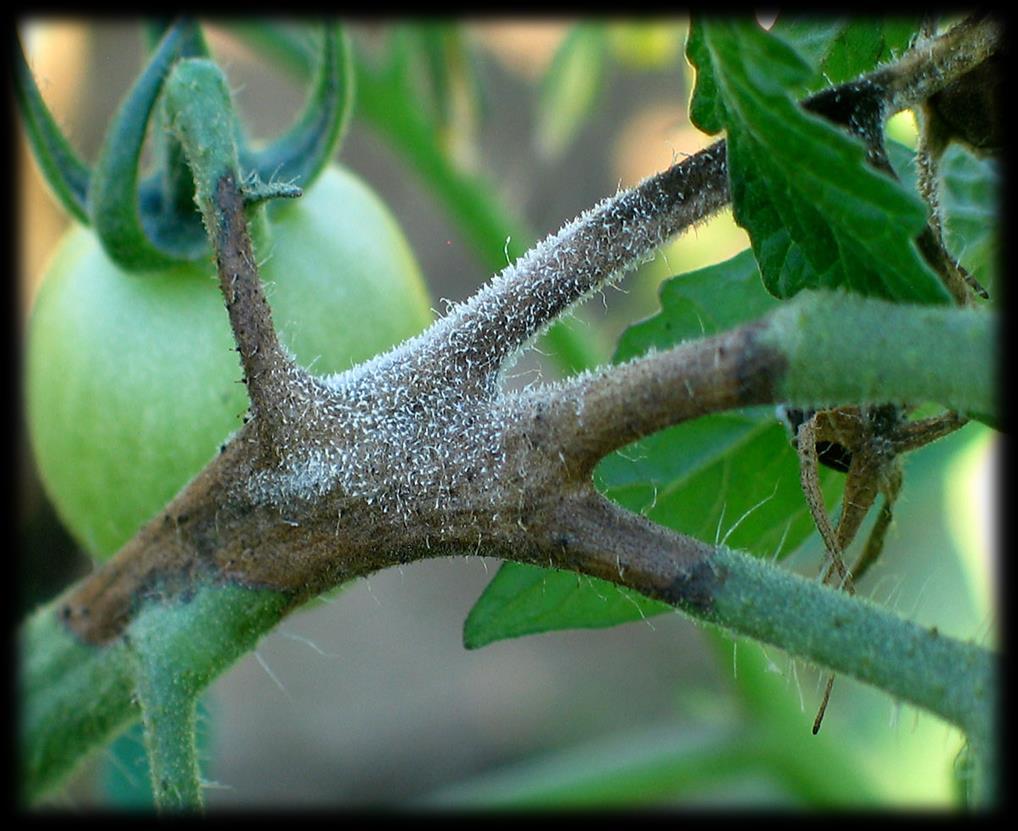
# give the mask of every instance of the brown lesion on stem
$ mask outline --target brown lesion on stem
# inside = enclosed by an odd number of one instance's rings
[[[262,399],[267,379],[288,363],[282,353],[273,324],[271,311],[262,289],[249,232],[243,194],[233,174],[226,174],[218,180],[213,198],[216,223],[213,245],[220,284],[251,397]],[[254,409],[259,410],[259,401],[253,401]]]
[[[680,600],[683,581],[714,548],[653,524],[610,503],[594,490],[590,473],[597,460],[616,447],[699,415],[772,399],[784,366],[781,356],[758,344],[762,323],[753,323],[719,337],[696,342],[628,364],[617,377],[609,372],[558,388],[539,402],[521,394],[491,400],[486,417],[505,425],[502,441],[505,459],[478,487],[446,494],[438,506],[426,492],[407,508],[411,523],[388,515],[364,498],[353,498],[338,488],[313,501],[296,502],[285,508],[253,499],[247,486],[260,463],[260,442],[253,423],[244,428],[225,449],[160,515],[150,522],[115,558],[68,594],[60,612],[71,629],[89,643],[107,643],[122,633],[138,606],[153,599],[184,595],[200,579],[267,588],[284,593],[295,607],[337,584],[395,564],[429,557],[479,551],[506,559],[570,569],[603,578],[671,602]],[[708,601],[692,583],[685,601],[700,606]],[[583,426],[576,425],[577,405],[585,412]]]
[[[549,542],[560,551],[552,551],[552,560],[557,568],[566,568],[636,590],[645,596],[697,610],[701,616],[708,616],[713,606],[711,579],[717,577],[709,563],[715,547],[696,539],[664,528],[611,502],[590,488],[588,492],[562,503],[553,524],[554,538]]]
[[[298,411],[298,402],[306,399],[312,378],[283,351],[273,324],[272,314],[261,283],[248,226],[245,195],[234,173],[226,173],[217,181],[211,210],[207,211],[213,218],[215,233],[210,232],[220,284],[243,369],[243,377],[251,404],[251,412],[263,449],[277,459],[290,438],[280,433],[292,420],[286,414]]]

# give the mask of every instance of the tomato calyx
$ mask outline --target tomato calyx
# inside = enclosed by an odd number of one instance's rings
[[[110,258],[127,271],[142,272],[209,257],[209,243],[194,201],[195,185],[183,152],[168,122],[173,118],[160,105],[167,76],[180,60],[210,57],[198,23],[185,17],[165,26],[154,24],[149,28],[150,41],[158,38],[148,63],[130,89],[107,130],[95,167],[79,159],[46,107],[20,47],[15,49],[15,90],[29,143],[44,176],[63,208],[82,223],[92,226]],[[261,150],[251,149],[243,128],[231,110],[209,113],[209,118],[226,119],[235,136],[246,204],[256,205],[272,198],[300,196],[324,168],[339,145],[352,107],[353,75],[349,45],[339,25],[323,26],[318,72],[303,112],[288,132]],[[151,125],[157,169],[139,182],[140,156]]]

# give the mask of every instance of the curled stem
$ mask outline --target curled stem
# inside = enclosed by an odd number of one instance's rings
[[[166,76],[183,49],[192,45],[196,37],[194,21],[176,22],[168,29],[152,58],[121,104],[105,137],[92,178],[88,195],[88,213],[109,257],[129,271],[142,271],[168,267],[184,259],[195,259],[205,253],[205,243],[200,237],[184,233],[172,241],[168,236],[156,233],[158,241],[152,239],[158,223],[145,221],[139,196],[139,168],[141,152],[152,114],[162,93]],[[188,228],[186,223],[173,223],[178,231]]]
[[[79,158],[64,136],[45,103],[26,60],[20,41],[14,38],[12,59],[14,63],[14,91],[30,145],[47,182],[60,203],[71,216],[86,225],[89,221],[87,199],[92,173],[88,165]]]

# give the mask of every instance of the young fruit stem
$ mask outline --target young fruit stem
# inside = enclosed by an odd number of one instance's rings
[[[274,429],[285,419],[281,414],[291,405],[294,392],[305,373],[286,355],[279,342],[258,273],[245,210],[249,201],[241,185],[234,112],[225,76],[211,60],[197,58],[178,61],[165,83],[164,100],[168,123],[181,144],[194,177],[197,202],[213,249],[219,278],[243,369],[252,411],[264,449],[272,455],[278,455],[280,440]],[[280,188],[267,195],[299,196],[299,190]],[[263,188],[257,195],[259,201],[267,196]]]

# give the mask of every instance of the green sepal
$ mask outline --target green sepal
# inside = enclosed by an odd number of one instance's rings
[[[16,37],[13,50],[15,99],[24,122],[28,141],[45,180],[59,202],[68,213],[86,226],[90,222],[87,209],[87,196],[93,171],[76,155],[46,106],[25,57],[21,44]]]
[[[120,107],[106,135],[95,170],[88,196],[89,213],[101,243],[111,259],[127,270],[140,271],[169,267],[183,260],[194,260],[207,253],[207,240],[197,214],[193,212],[185,219],[164,211],[161,189],[147,188],[141,193],[138,186],[138,165],[149,122],[170,67],[180,56],[182,46],[192,40],[194,22],[180,21],[170,28],[147,66]],[[165,216],[172,221],[160,221]]]
[[[155,270],[208,256],[208,241],[194,202],[195,185],[181,147],[158,103],[164,91],[165,80],[174,64],[185,58],[207,58],[209,53],[197,24],[187,19],[167,27],[161,24],[149,25],[146,34],[150,42],[163,33],[149,62],[117,112],[108,131],[94,173],[79,162],[76,188],[63,187],[71,196],[62,199],[79,218],[93,224],[108,256],[128,271]],[[317,80],[301,119],[285,136],[258,153],[247,149],[240,124],[229,106],[226,114],[246,181],[252,183],[247,194],[252,204],[279,196],[296,197],[329,162],[347,124],[351,107],[353,70],[349,46],[339,26],[327,26]],[[153,119],[152,135],[158,171],[139,184],[139,158]],[[55,127],[41,134],[48,139],[46,146],[70,151]]]
[[[354,73],[350,44],[342,27],[337,24],[325,26],[318,72],[314,86],[301,116],[289,132],[260,151],[250,151],[243,142],[239,148],[242,169],[271,184],[281,182],[307,188],[330,160],[336,151],[349,121],[354,93]]]

